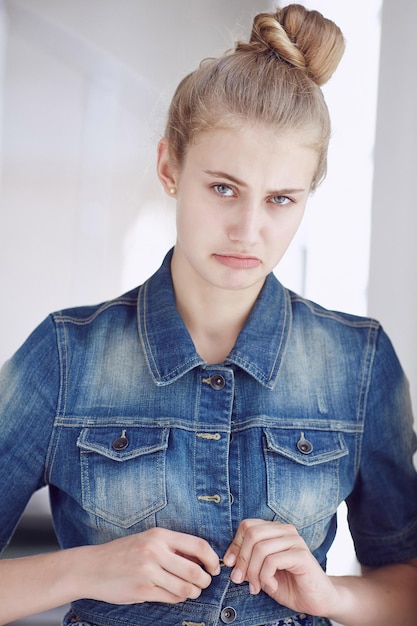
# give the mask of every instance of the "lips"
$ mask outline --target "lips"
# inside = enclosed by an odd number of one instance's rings
[[[236,269],[253,269],[259,266],[261,262],[259,258],[251,256],[240,255],[226,254],[215,254],[214,256],[218,262],[225,266]]]

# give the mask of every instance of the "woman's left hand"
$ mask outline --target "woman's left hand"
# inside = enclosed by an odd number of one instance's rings
[[[225,553],[223,560],[226,566],[234,567],[231,573],[231,580],[237,584],[248,580],[251,593],[256,594],[262,590],[278,602],[294,610],[309,614],[326,616],[338,602],[338,590],[322,569],[295,528],[291,525],[255,519],[247,519],[241,522],[233,541]]]

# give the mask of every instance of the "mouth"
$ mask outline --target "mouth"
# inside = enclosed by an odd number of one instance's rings
[[[221,264],[228,267],[236,269],[253,269],[257,267],[261,264],[261,260],[256,257],[248,255],[228,254],[213,254],[214,258]]]

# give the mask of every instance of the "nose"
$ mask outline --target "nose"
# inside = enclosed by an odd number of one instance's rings
[[[243,206],[238,206],[230,224],[229,229],[229,238],[231,241],[240,243],[246,246],[250,246],[257,242],[261,226],[260,221],[261,217],[259,208],[254,204],[246,204]]]

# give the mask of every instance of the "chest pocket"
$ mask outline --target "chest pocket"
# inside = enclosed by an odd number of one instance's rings
[[[324,538],[329,518],[335,513],[340,502],[340,462],[349,453],[342,433],[333,431],[289,429],[265,429],[265,443],[264,450],[267,476],[268,506],[274,511],[276,520],[294,525],[312,549],[316,548]]]
[[[123,430],[118,427],[99,428],[85,428],[81,432],[77,442],[80,452],[80,459],[82,494],[82,504],[84,509],[111,523],[127,529],[166,505],[165,459],[168,443],[169,429],[136,427]]]

